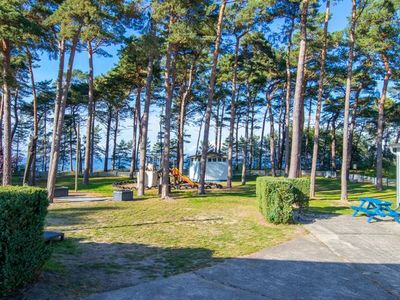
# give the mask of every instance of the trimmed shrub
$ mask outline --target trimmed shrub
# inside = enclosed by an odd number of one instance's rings
[[[268,221],[276,224],[283,223],[287,223],[293,220],[293,211],[294,207],[302,208],[307,207],[309,198],[308,196],[310,184],[309,179],[305,178],[292,179],[269,177],[257,177],[256,192],[260,211]]]
[[[50,256],[50,249],[45,244],[43,233],[44,224],[48,205],[47,194],[44,189],[28,187],[11,187],[0,187],[0,296],[4,296],[11,293],[17,288],[37,278],[45,262]]]

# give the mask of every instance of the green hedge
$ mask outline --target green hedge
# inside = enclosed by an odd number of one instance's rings
[[[46,247],[43,237],[43,230],[48,204],[47,195],[45,189],[26,187],[0,187],[0,297],[11,293],[17,288],[35,279],[40,273],[42,267],[50,255],[49,247]]]
[[[293,211],[294,207],[303,208],[308,207],[310,182],[307,178],[290,179],[271,177],[257,177],[257,183],[256,190],[259,207],[261,212],[268,221],[274,223],[287,223],[293,220]]]

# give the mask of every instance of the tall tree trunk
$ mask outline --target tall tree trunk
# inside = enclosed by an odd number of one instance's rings
[[[24,172],[23,181],[23,185],[29,185],[29,178],[30,174],[34,172],[32,166],[37,165],[33,162],[36,161],[37,146],[38,134],[38,126],[37,99],[37,95],[34,76],[32,62],[32,57],[30,52],[28,48],[26,51],[27,53],[28,66],[31,82],[32,93],[33,101],[33,134],[31,142],[30,147],[28,147],[28,153],[27,160]],[[34,180],[32,175],[32,181]]]
[[[43,172],[47,172],[47,109],[45,106],[44,121],[44,126],[43,151],[43,166],[42,170]],[[32,173],[33,171],[32,178],[34,181],[36,177],[35,175],[34,177],[35,168],[33,167]],[[33,185],[35,185],[34,182]]]
[[[222,136],[224,124],[225,105],[225,99],[223,99],[222,102],[222,109],[220,121],[219,139],[217,140],[219,141],[218,148],[217,152],[219,153],[221,152],[222,142]]]
[[[290,61],[292,42],[292,35],[294,30],[295,16],[294,12],[291,17],[291,25],[287,35],[288,42],[287,43],[286,67],[286,96],[285,100],[286,105],[285,110],[286,111],[285,118],[285,176],[288,176],[289,172],[290,148],[290,115],[291,81],[291,68]]]
[[[332,172],[336,172],[337,168],[336,163],[336,118],[335,116],[332,120],[332,126],[331,124],[332,129],[331,134],[331,170]]]
[[[266,120],[268,112],[268,108],[266,108],[264,113],[262,125],[262,128],[260,140],[259,158],[258,164],[259,163],[258,169],[261,170],[262,168],[262,160],[263,152],[264,140],[264,136]]]
[[[54,197],[54,191],[56,180],[58,161],[60,146],[60,142],[62,134],[62,130],[64,121],[65,110],[68,94],[73,68],[74,58],[78,41],[79,35],[79,31],[74,37],[72,42],[67,70],[65,83],[63,88],[62,97],[60,102],[58,118],[54,118],[58,120],[54,125],[52,148],[50,163],[50,167],[48,177],[47,188],[49,201],[52,202]]]
[[[106,129],[106,139],[104,157],[104,169],[103,167],[104,172],[107,172],[108,170],[109,150],[109,147],[111,131],[112,113],[112,108],[109,104],[108,111],[108,113]]]
[[[117,144],[117,140],[119,128],[119,110],[116,110],[115,123],[113,138],[114,139],[113,144],[112,162],[112,169],[113,171],[116,170],[116,156]]]
[[[236,98],[237,80],[238,55],[240,43],[241,36],[236,36],[234,56],[233,72],[232,81],[231,103],[230,108],[230,120],[228,148],[227,167],[227,188],[232,188],[233,168],[232,157],[233,159],[233,141],[236,113],[236,106],[235,102]]]
[[[197,156],[199,153],[200,141],[202,128],[204,121],[204,114],[201,120],[199,130],[196,146],[196,150],[195,155]]]
[[[186,116],[186,108],[188,99],[190,95],[193,83],[195,67],[195,61],[193,61],[190,67],[189,72],[188,82],[185,89],[181,99],[179,117],[179,121],[178,128],[179,126],[178,135],[178,150],[179,148],[178,155],[178,167],[180,172],[183,173],[184,165],[184,128]]]
[[[377,176],[376,186],[379,191],[383,190],[382,177],[382,160],[383,154],[382,147],[382,143],[384,128],[384,108],[386,97],[389,81],[392,74],[391,68],[389,64],[388,58],[385,52],[381,54],[386,73],[384,77],[382,89],[381,96],[378,103],[378,114],[377,129],[376,144],[377,148],[376,169],[376,178]]]
[[[254,101],[251,101],[250,108],[251,106],[251,118],[250,131],[249,150],[249,165],[248,163],[249,170],[252,170],[253,162],[253,145],[254,127],[254,117],[255,113],[254,106]]]
[[[330,0],[326,0],[326,8],[324,24],[323,40],[323,44],[321,52],[321,61],[319,82],[318,89],[317,105],[315,117],[314,131],[313,142],[313,150],[311,171],[310,186],[310,197],[313,198],[315,197],[315,191],[316,171],[318,156],[319,139],[320,125],[320,118],[322,106],[322,100],[324,89],[325,70],[325,66],[327,46],[327,40],[328,28],[330,13]]]
[[[219,129],[219,120],[220,104],[221,100],[219,98],[217,101],[217,105],[215,117],[215,135],[214,148],[216,152],[217,150],[218,145]]]
[[[137,131],[138,123],[140,122],[139,117],[140,119],[141,93],[141,87],[137,87],[137,93],[133,115],[133,129],[132,150],[132,157],[130,166],[129,179],[133,179],[136,168],[137,160],[136,162],[137,154],[137,147],[136,149],[137,141]]]
[[[251,99],[250,90],[250,86],[248,82],[247,84],[247,106],[245,120],[245,139],[243,147],[243,154],[242,167],[241,180],[241,184],[244,185],[246,184],[246,178],[247,158],[247,154],[248,142],[249,136],[248,131],[250,107]]]
[[[162,162],[162,177],[161,198],[166,200],[169,196],[169,167],[170,145],[170,139],[171,117],[171,111],[173,92],[173,72],[172,67],[174,58],[173,55],[173,45],[169,41],[167,48],[165,68],[164,77],[164,83],[166,100],[165,107],[164,130],[164,140]],[[170,30],[175,20],[173,17],[170,17],[168,29]]]
[[[345,101],[344,116],[343,135],[343,148],[342,157],[341,180],[341,201],[348,201],[347,184],[347,173],[348,147],[348,134],[349,116],[350,100],[351,88],[352,74],[353,58],[353,54],[355,39],[356,16],[357,8],[357,0],[352,0],[352,15],[350,31],[349,38],[349,54],[347,72],[346,88]]]
[[[86,134],[85,157],[85,164],[83,178],[83,184],[89,184],[90,168],[91,163],[92,141],[93,122],[94,114],[94,83],[93,78],[94,80],[93,57],[93,51],[91,41],[87,41],[88,53],[89,68],[88,81],[88,115],[86,127]]]
[[[214,52],[213,55],[213,60],[210,80],[207,106],[205,115],[203,143],[201,159],[200,164],[200,175],[199,194],[205,194],[205,182],[206,166],[208,149],[210,121],[212,109],[212,101],[213,103],[215,85],[217,72],[217,68],[220,46],[222,30],[222,24],[227,0],[222,0],[219,12]]]
[[[64,68],[64,64],[66,48],[65,40],[61,39],[58,43],[59,57],[59,62],[57,79],[56,86],[56,96],[54,112],[53,128],[52,137],[52,142],[53,140],[54,142],[57,129],[58,120],[60,115],[60,109],[63,92]],[[52,157],[52,153],[54,153],[54,149],[55,145],[53,141],[51,144],[50,153],[50,162],[48,163],[51,163]],[[60,139],[58,140],[61,140],[61,136]],[[49,170],[50,172],[50,167]]]
[[[2,70],[3,98],[3,151],[3,176],[2,180],[3,186],[7,185],[11,185],[12,159],[12,154],[11,125],[11,93],[10,89],[11,75],[11,48],[10,41],[2,39],[1,42],[0,48],[2,56],[2,62],[3,66]]]
[[[11,134],[11,141],[13,141],[16,132],[19,124],[19,119],[18,115],[19,115],[18,103],[19,91],[18,86],[15,90],[14,101],[13,107],[14,117],[14,123],[12,127]]]
[[[147,70],[145,99],[144,104],[143,115],[141,119],[141,129],[140,152],[139,162],[138,195],[140,197],[144,195],[145,187],[145,177],[146,161],[148,133],[148,126],[149,114],[151,98],[152,93],[151,92],[153,77],[153,66],[154,58],[151,52],[148,58]],[[154,22],[150,21],[150,31],[153,36],[153,23]]]
[[[351,118],[349,130],[348,149],[347,171],[347,178],[349,178],[349,174],[350,166],[352,155],[353,143],[354,131],[356,123],[358,106],[359,102],[359,98],[363,87],[363,83],[362,83],[358,86],[354,99],[354,103],[353,105]]]
[[[72,126],[70,126],[69,129],[69,156],[70,168],[70,172],[72,172],[74,171],[73,164],[73,141]],[[71,107],[71,116],[73,116],[73,112]],[[75,120],[74,122],[74,127],[75,125]]]
[[[277,135],[278,139],[276,145],[277,143],[277,149],[276,153],[277,161],[277,167],[279,170],[279,174],[280,176],[282,158],[281,153],[281,146],[282,132],[284,125],[283,120],[282,122],[282,117],[284,113],[283,103],[284,102],[280,101],[279,113],[278,118],[278,133]]]
[[[93,173],[94,157],[94,151],[95,153],[94,147],[95,129],[95,123],[96,107],[96,103],[94,100],[93,105],[93,109],[92,116],[93,114],[92,123],[91,139],[90,152],[90,175],[94,174]]]
[[[301,36],[297,70],[296,83],[293,109],[294,107],[293,116],[292,143],[291,152],[289,174],[289,178],[295,178],[299,176],[300,165],[300,161],[302,138],[302,124],[303,120],[302,116],[303,104],[304,99],[302,96],[302,92],[304,84],[305,54],[306,56],[306,28],[308,9],[309,0],[303,0],[302,2],[300,26]]]
[[[239,171],[239,131],[240,117],[237,117],[235,131],[235,167],[236,171]]]
[[[271,174],[274,178],[276,176],[275,159],[275,140],[274,133],[275,135],[274,126],[274,118],[272,112],[272,100],[271,93],[267,92],[266,96],[267,104],[267,108],[269,116],[270,130],[269,145],[270,143],[270,158],[271,170]]]

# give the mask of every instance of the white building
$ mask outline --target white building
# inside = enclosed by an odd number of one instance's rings
[[[223,181],[227,180],[227,158],[220,154],[213,152],[209,152],[207,156],[206,171],[205,177],[205,181],[211,182],[216,181]],[[200,163],[201,155],[195,155],[190,157],[189,178],[193,181],[198,182],[200,177]]]

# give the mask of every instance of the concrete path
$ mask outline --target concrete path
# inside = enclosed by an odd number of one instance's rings
[[[93,295],[89,299],[101,300],[134,299],[281,299],[400,299],[400,225],[388,220],[367,224],[366,217],[332,216],[313,220],[306,220],[309,234],[272,248],[268,248],[249,256],[231,259],[208,268],[109,292]]]
[[[108,197],[98,196],[99,195],[88,193],[90,194],[83,193],[69,192],[71,193],[67,196],[63,197],[58,197],[54,198],[55,202],[86,202],[103,201],[112,200],[112,197]]]

